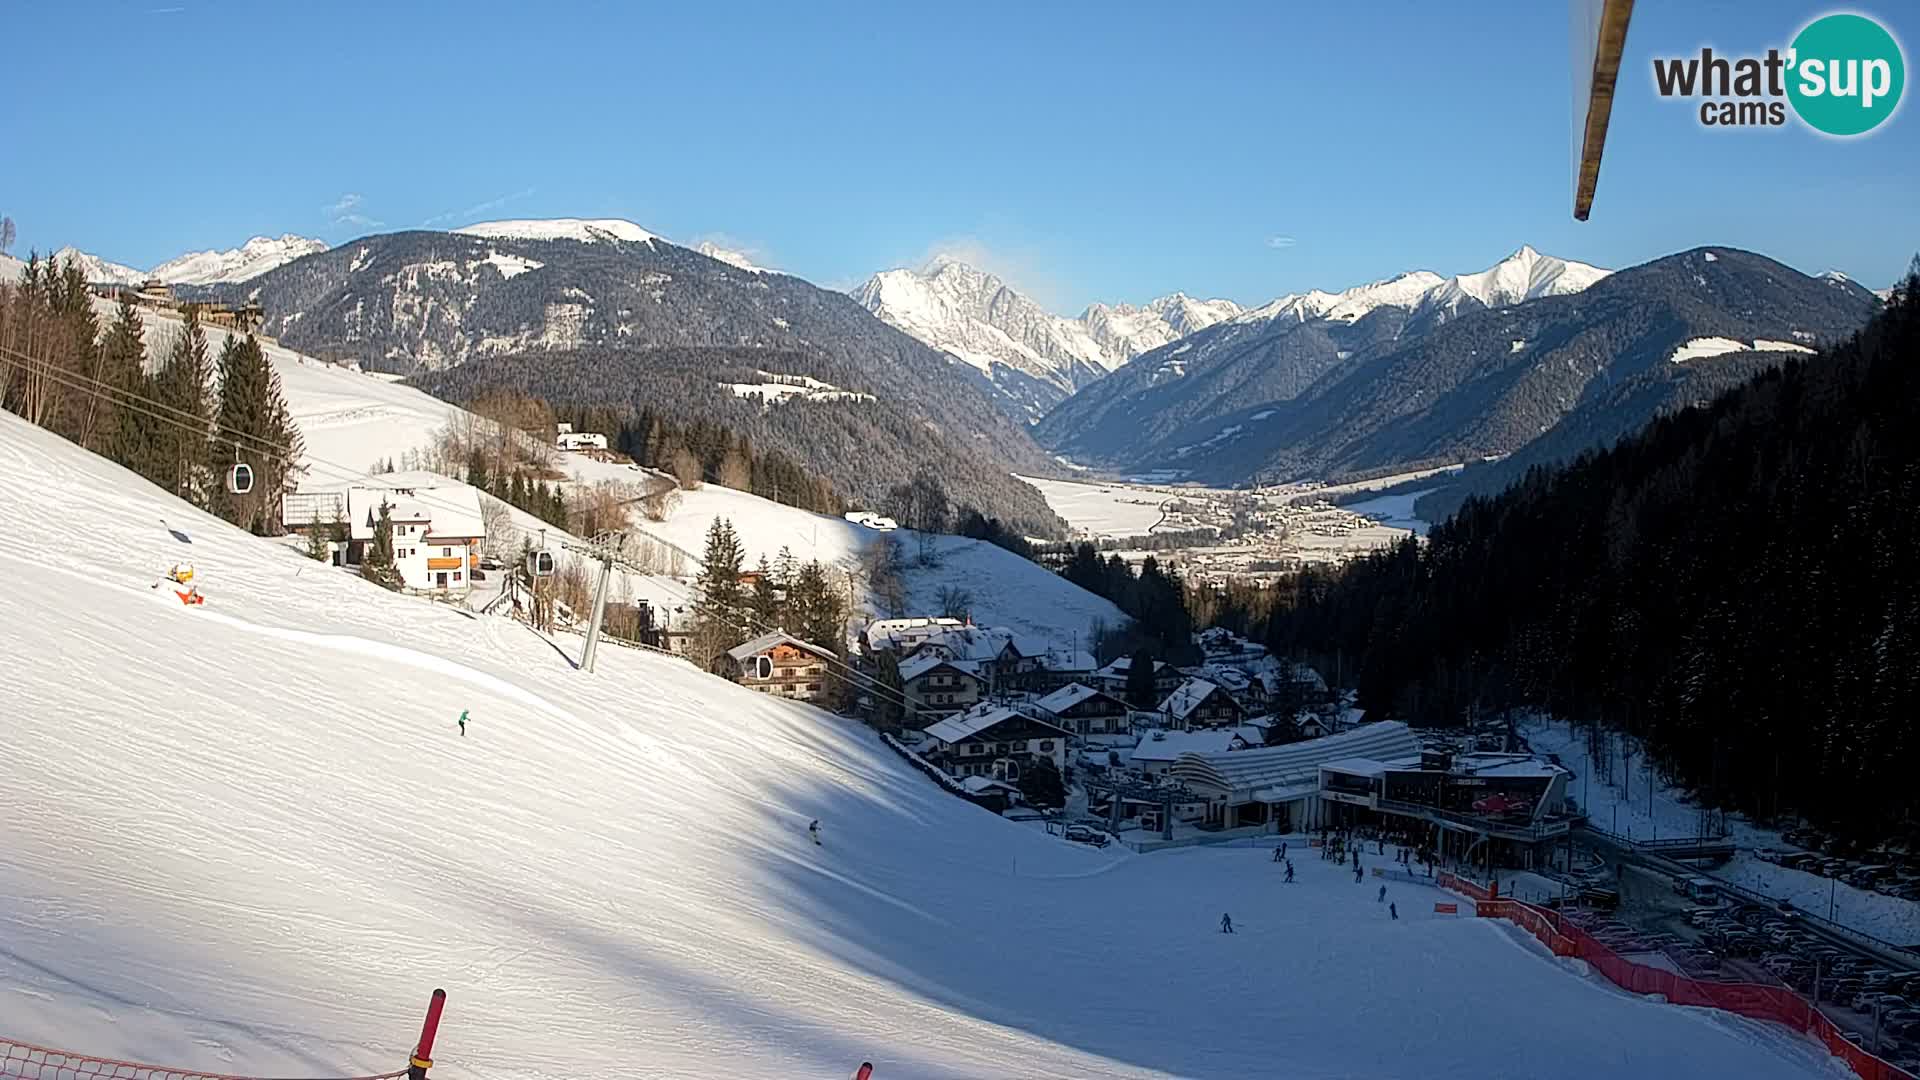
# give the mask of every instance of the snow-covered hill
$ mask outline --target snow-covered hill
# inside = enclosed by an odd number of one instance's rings
[[[237,248],[220,251],[213,250],[188,253],[154,267],[150,275],[168,283],[202,285],[246,281],[308,254],[327,250],[328,245],[317,239],[288,234],[275,238],[256,235]]]
[[[622,219],[594,219],[556,218],[550,219],[506,220],[477,223],[453,230],[455,233],[494,238],[537,240],[576,240],[584,242],[607,242],[611,241],[645,243],[652,241],[656,236],[635,223]]]
[[[1494,923],[1432,914],[1431,889],[1391,884],[1402,918],[1392,922],[1332,865],[1299,858],[1300,883],[1280,887],[1263,852],[1217,848],[1135,857],[1085,850],[963,804],[908,767],[859,724],[743,690],[669,658],[608,649],[591,676],[526,628],[387,593],[190,509],[116,467],[8,414],[0,416],[0,570],[9,580],[0,800],[0,1035],[107,1056],[258,1076],[372,1073],[402,1065],[428,989],[448,989],[435,1073],[451,1080],[844,1076],[869,1059],[879,1080],[1262,1075],[1480,1077],[1833,1076],[1826,1054],[1783,1030],[1631,997],[1578,975]],[[190,610],[150,584],[160,566],[191,557],[209,603]],[[1220,910],[1235,914],[1235,936],[1214,932]],[[804,839],[818,818],[825,846]]]
[[[879,272],[852,293],[863,306],[890,324],[986,373],[1003,392],[1038,417],[1059,401],[1144,352],[1239,312],[1238,306],[1227,300],[1197,301],[1177,293],[1140,307],[1092,305],[1078,320],[1051,314],[998,278],[958,260],[942,256],[920,270],[896,269]]]

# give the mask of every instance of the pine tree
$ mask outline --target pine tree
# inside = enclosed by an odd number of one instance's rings
[[[260,534],[279,531],[278,510],[289,468],[300,452],[300,436],[291,419],[277,376],[254,335],[239,338],[229,337],[221,351],[218,365],[220,381],[216,441],[210,449],[210,468],[223,477],[234,464],[248,464],[254,478],[250,492],[232,493],[224,482],[213,490],[212,509],[230,522]]]
[[[699,650],[697,658],[704,663],[747,639],[744,598],[740,578],[745,554],[729,519],[717,517],[708,529],[701,571],[696,583],[694,640]]]
[[[757,625],[771,626],[779,622],[781,614],[777,582],[768,559],[763,553],[758,562],[755,581],[748,600],[748,606]]]
[[[395,562],[390,504],[383,502],[373,528],[373,535],[362,560],[362,574],[366,579],[391,590],[398,590],[402,583]]]
[[[102,362],[101,381],[112,387],[123,401],[151,399],[154,395],[154,387],[146,372],[146,352],[143,338],[144,326],[129,297],[123,293],[113,322],[109,327],[101,346]],[[160,473],[153,460],[152,429],[161,423],[124,404],[107,403],[112,413],[100,426],[99,450],[110,459],[156,481]]]
[[[1154,675],[1156,662],[1151,651],[1142,648],[1132,655],[1125,685],[1125,697],[1128,703],[1137,709],[1152,709],[1158,704]]]
[[[155,481],[189,502],[205,508],[208,496],[209,438],[213,423],[212,379],[213,370],[205,334],[199,322],[197,306],[189,305],[183,310],[184,325],[155,381],[155,394],[170,420],[153,428]]]

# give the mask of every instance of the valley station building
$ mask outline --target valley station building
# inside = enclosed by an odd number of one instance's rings
[[[1405,724],[1381,721],[1328,737],[1269,748],[1183,754],[1168,767],[1168,779],[1182,783],[1207,801],[1202,828],[1232,829],[1260,825],[1277,832],[1370,826],[1414,834],[1445,857],[1524,868],[1542,864],[1553,845],[1566,842],[1576,818],[1567,805],[1568,770],[1530,755],[1423,750],[1420,740]]]

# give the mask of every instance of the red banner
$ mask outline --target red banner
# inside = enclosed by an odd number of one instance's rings
[[[1455,903],[1435,903],[1433,909],[1435,913],[1448,914],[1457,914],[1459,906]]]

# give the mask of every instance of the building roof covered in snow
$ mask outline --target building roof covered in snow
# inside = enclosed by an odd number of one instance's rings
[[[487,535],[477,489],[430,473],[382,474],[377,483],[359,484],[332,491],[300,492],[287,501],[301,509],[285,511],[288,524],[311,525],[321,512],[330,516],[335,505],[343,509],[350,540],[371,541],[381,505],[386,504],[391,521],[428,524],[427,536],[432,539],[472,539]],[[321,497],[331,493],[332,500]]]
[[[1178,719],[1185,720],[1212,695],[1222,691],[1220,687],[1204,679],[1190,678],[1173,691],[1161,704],[1160,711]]]
[[[959,628],[965,625],[961,620],[943,617],[913,617],[876,620],[868,624],[865,631],[868,646],[876,650],[903,649],[950,629]]]
[[[1018,720],[1052,729],[1062,736],[1069,734],[1065,730],[1010,708],[992,705],[982,705],[963,713],[943,719],[922,729],[929,736],[949,745],[971,738],[1008,721]]]
[[[1099,690],[1076,682],[1055,690],[1034,702],[1037,707],[1052,713],[1061,713],[1095,697],[1112,697]]]
[[[1173,762],[1188,753],[1211,753],[1244,752],[1231,750],[1236,734],[1232,729],[1214,729],[1188,732],[1156,730],[1144,734],[1133,749],[1131,760],[1136,763],[1147,762]]]
[[[1317,783],[1320,766],[1352,758],[1387,759],[1420,753],[1420,741],[1403,722],[1383,722],[1320,738],[1279,746],[1233,752],[1194,753],[1175,760],[1168,771],[1178,780],[1216,790],[1246,793],[1265,788],[1290,788]]]
[[[930,633],[902,651],[913,654],[938,653],[957,660],[988,661],[1001,657],[1010,648],[1022,658],[1044,656],[1048,648],[1044,640],[1020,634],[1005,628],[962,625]]]
[[[836,659],[835,655],[829,650],[807,642],[782,631],[773,631],[761,635],[726,651],[726,655],[737,662],[760,654],[783,644],[795,647],[825,659]]]
[[[972,677],[978,677],[977,662],[968,660],[951,660],[936,653],[921,653],[913,656],[899,664],[899,673],[902,681],[910,681],[941,667],[948,667]]]
[[[1131,670],[1132,657],[1123,655],[1115,659],[1095,672],[1096,677],[1115,679],[1124,679]],[[1153,663],[1153,668],[1157,676],[1168,667],[1167,662],[1155,659]]]
[[[1055,672],[1089,673],[1094,671],[1098,665],[1092,653],[1084,650],[1065,648],[1053,648],[1047,650],[1041,659],[1043,667],[1048,671]]]
[[[958,779],[961,786],[971,794],[981,794],[991,791],[999,790],[1019,795],[1019,790],[1015,785],[984,775],[973,775]]]

